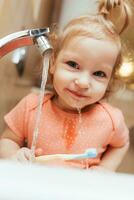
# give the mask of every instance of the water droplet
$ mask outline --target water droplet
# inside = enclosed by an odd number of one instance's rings
[[[85,162],[86,169],[90,168],[89,167],[88,159],[86,159]]]

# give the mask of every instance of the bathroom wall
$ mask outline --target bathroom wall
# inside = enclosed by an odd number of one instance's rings
[[[82,0],[84,1],[78,0],[72,0],[74,1],[68,0],[63,0],[62,3],[61,16],[60,14],[59,27],[62,28],[63,28],[67,22],[71,19],[83,14],[93,13],[96,12],[97,8],[96,5],[97,1],[91,0]]]

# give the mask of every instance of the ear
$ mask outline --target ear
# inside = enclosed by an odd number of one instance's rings
[[[50,74],[54,74],[55,70],[55,65],[54,64],[50,64],[50,71],[49,69],[50,73]]]

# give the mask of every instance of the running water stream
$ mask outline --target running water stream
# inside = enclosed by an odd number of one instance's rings
[[[32,160],[34,160],[35,156],[35,152],[37,140],[39,133],[40,122],[42,111],[42,106],[44,98],[45,92],[45,88],[47,80],[49,67],[49,63],[51,54],[49,51],[45,53],[43,61],[43,65],[42,78],[40,90],[38,101],[38,104],[36,116],[35,126],[33,134],[33,138],[31,147],[32,155]]]

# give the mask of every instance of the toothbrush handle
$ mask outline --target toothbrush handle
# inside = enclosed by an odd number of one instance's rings
[[[48,155],[40,156],[35,158],[35,162],[46,162],[54,160],[63,160],[61,161],[70,160],[78,160],[82,159],[95,158],[97,155],[97,150],[95,148],[91,148],[89,149],[88,149],[84,152],[86,153],[80,154],[58,154]]]
[[[52,165],[50,164],[55,165],[57,166],[58,165],[64,166],[65,165],[65,161],[60,155],[56,154],[57,155],[47,155],[35,157],[35,158],[34,162],[37,163],[45,165]]]

